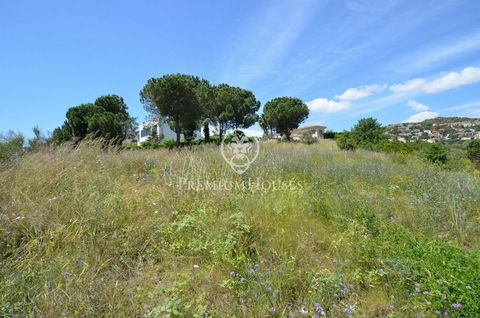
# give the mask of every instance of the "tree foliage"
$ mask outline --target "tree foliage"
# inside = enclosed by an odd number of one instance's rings
[[[252,92],[239,87],[235,87],[225,84],[220,84],[220,85],[213,87],[214,97],[214,102],[211,106],[211,113],[216,123],[218,123],[220,137],[222,137],[226,130],[233,129],[247,128],[253,125],[258,120],[258,116],[256,113],[260,107],[260,103]]]
[[[478,166],[480,166],[480,139],[476,139],[469,142],[466,149],[468,158],[472,161]]]
[[[175,132],[176,134],[176,145],[180,146],[180,137],[183,132],[186,137],[192,135],[192,131],[196,130],[201,118],[204,113],[201,104],[199,93],[204,87],[209,85],[207,81],[194,76],[182,74],[169,74],[159,78],[154,78],[150,79],[140,92],[140,98],[146,111],[154,115],[165,117]]]
[[[324,138],[327,139],[335,139],[336,137],[336,132],[329,130],[328,130],[324,132]]]
[[[384,127],[375,119],[370,117],[371,118],[366,118],[360,119],[351,131],[351,136],[354,140],[357,145],[362,148],[371,149],[376,145],[385,140],[386,140],[385,131]]]
[[[48,141],[46,137],[43,134],[38,126],[35,126],[32,130],[34,134],[33,138],[28,140],[28,150],[33,151],[39,150],[41,148],[47,145]]]
[[[55,144],[62,143],[68,141],[72,141],[77,142],[89,136],[94,137],[100,137],[115,143],[120,143],[126,138],[127,134],[133,127],[134,123],[134,119],[128,114],[127,107],[122,97],[114,95],[99,96],[94,103],[83,104],[69,108],[66,114],[66,120],[62,126],[55,129],[52,138]]]
[[[264,130],[274,130],[278,133],[284,136],[289,140],[290,136],[292,130],[298,128],[300,123],[301,123],[309,116],[309,109],[300,99],[292,97],[277,97],[266,103],[261,121],[261,125]]]

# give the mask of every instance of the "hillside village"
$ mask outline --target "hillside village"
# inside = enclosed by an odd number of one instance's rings
[[[416,123],[411,123],[391,124],[386,127],[386,132],[390,140],[396,139],[402,142],[411,142],[421,140],[431,143],[439,141],[443,141],[447,143],[460,143],[476,139],[480,139],[480,118],[446,117],[438,117],[440,118],[431,119]]]

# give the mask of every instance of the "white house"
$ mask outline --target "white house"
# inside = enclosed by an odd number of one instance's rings
[[[306,134],[311,135],[311,137],[317,140],[321,140],[325,138],[324,137],[323,135],[326,127],[325,126],[317,125],[314,125],[310,126],[306,126],[295,129],[291,132],[291,138],[294,140],[300,140],[303,135]]]
[[[318,141],[324,139],[324,132],[326,128],[325,126],[316,125],[313,125],[309,126],[305,126],[292,130],[290,138],[297,141],[301,139],[304,134],[311,135],[312,138]],[[275,132],[273,132],[268,134],[265,136],[271,139],[281,139],[282,137],[281,135]]]
[[[157,135],[160,140],[176,140],[176,133],[171,129],[169,125],[163,117],[159,119],[146,122],[140,125],[139,126],[136,132],[137,144],[138,146],[143,142],[147,141],[152,134],[155,130]],[[201,136],[200,129],[194,133],[195,138],[199,137]],[[181,133],[181,141],[184,141],[184,137]]]

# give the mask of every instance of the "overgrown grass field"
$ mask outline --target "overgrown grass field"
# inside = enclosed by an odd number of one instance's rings
[[[14,166],[0,172],[0,317],[376,317],[480,317],[480,178],[472,174],[445,171],[411,157],[362,151],[340,152],[333,143],[324,142],[316,144],[262,143],[258,159],[243,176],[236,175],[222,158],[218,147],[210,146],[178,151],[159,150],[125,151],[85,142],[73,150],[67,147],[26,155]],[[213,188],[204,185],[216,181],[246,184],[253,180],[262,186]]]

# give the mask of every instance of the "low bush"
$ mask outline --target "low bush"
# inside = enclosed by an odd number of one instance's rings
[[[432,143],[434,144],[429,144],[426,148],[425,146],[424,155],[425,159],[432,163],[439,164],[445,164],[447,163],[449,150],[448,147],[440,143]]]
[[[358,146],[355,140],[352,136],[350,132],[342,132],[344,133],[339,133],[336,138],[336,143],[340,150],[347,150],[351,151],[355,150]]]
[[[0,165],[9,167],[13,165],[24,152],[24,139],[23,135],[12,132],[9,132],[7,135],[3,136],[0,135]]]
[[[470,141],[466,148],[468,158],[477,165],[478,168],[480,168],[480,139],[478,139]]]

